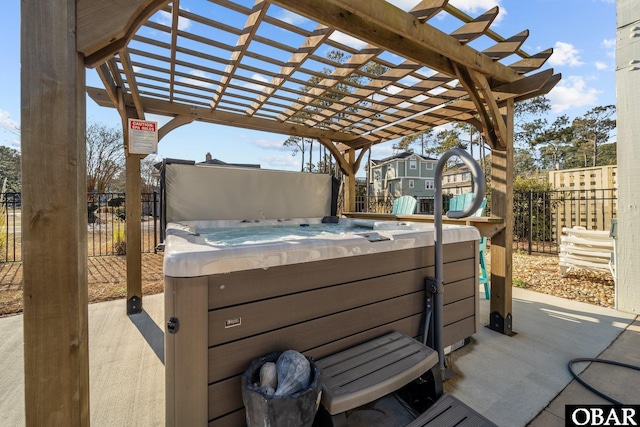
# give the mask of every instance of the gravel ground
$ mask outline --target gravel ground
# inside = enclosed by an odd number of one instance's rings
[[[558,257],[549,255],[529,255],[515,251],[513,259],[513,285],[535,291],[606,307],[614,307],[614,282],[610,273],[598,273],[582,270],[576,270],[563,277],[559,274]],[[104,257],[89,257],[88,262],[89,299],[91,303],[126,297],[126,258],[122,256],[106,256]],[[12,315],[22,312],[22,263],[0,263],[0,316]],[[143,296],[163,292],[162,255],[142,254]]]
[[[564,278],[559,274],[558,256],[548,255],[529,255],[525,253],[515,252],[513,258],[513,286],[519,287],[564,298],[606,307],[614,308],[614,281],[610,272],[594,272],[578,269],[567,273]]]

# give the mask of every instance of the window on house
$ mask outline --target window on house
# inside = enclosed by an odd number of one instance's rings
[[[409,168],[412,169],[417,169],[417,161],[415,160],[410,160],[409,164]]]
[[[431,170],[435,167],[434,166],[432,162],[428,162],[426,165],[427,170]]]
[[[409,180],[409,188],[414,188],[414,184],[415,186],[414,180]]]
[[[425,180],[425,188],[426,190],[430,190],[434,189],[434,181],[432,180]]]

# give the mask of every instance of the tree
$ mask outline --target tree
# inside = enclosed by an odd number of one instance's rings
[[[160,177],[158,169],[157,170],[155,166],[160,160],[155,156],[150,155],[141,160],[141,193],[151,193],[159,187],[159,179]]]
[[[430,128],[404,137],[392,146],[395,153],[406,152],[414,153],[414,149],[410,146],[417,142],[420,144],[420,155],[435,155],[435,142],[433,136],[433,129]]]
[[[441,155],[447,151],[452,148],[459,148],[465,150],[467,149],[467,144],[463,142],[460,138],[460,133],[458,129],[454,127],[454,128],[442,130],[436,135],[436,139],[439,143],[434,150],[434,154]],[[453,157],[447,162],[447,166],[451,167],[457,163],[456,159],[457,158]]]
[[[468,123],[464,122],[456,122],[453,127],[458,130],[461,135],[468,135],[468,141],[467,146],[469,149],[469,154],[474,158],[474,152],[473,148],[476,144],[479,148],[479,156],[481,153],[480,147],[483,141],[480,134],[474,126]]]
[[[388,67],[377,62],[371,61],[360,67],[358,72],[351,73],[332,87],[313,99],[306,106],[290,118],[294,121],[302,124],[311,119],[317,120],[315,116],[328,108],[335,102],[352,93],[360,86],[364,86],[373,78],[380,76],[388,71]],[[327,52],[326,56],[327,60],[335,64],[335,68],[325,67],[322,71],[322,75],[314,75],[299,89],[306,93],[310,93],[312,89],[323,86],[319,84],[327,77],[331,75],[336,69],[347,62],[350,57],[346,52],[336,49]],[[301,171],[305,171],[305,165],[309,171],[313,171],[314,167],[312,156],[313,139],[306,139],[292,135],[282,144],[293,148],[292,155],[296,156],[298,152],[302,152]],[[343,120],[351,114],[356,113],[360,108],[371,104],[366,100],[362,100],[347,108],[320,121],[319,126],[330,127],[334,121]],[[305,163],[305,145],[308,141],[310,145],[309,154],[309,161]]]
[[[569,123],[569,118],[565,115],[561,115],[537,137],[532,142],[532,146],[538,146],[540,151],[540,157],[539,161],[541,168],[545,169],[552,168],[558,169],[560,164],[564,164],[568,148],[574,139],[575,130]]]
[[[393,153],[394,155],[402,153],[412,153],[414,152],[413,148],[410,147],[413,143],[415,140],[415,138],[407,137],[403,137],[401,140],[396,143],[395,142],[392,146]]]
[[[19,150],[4,146],[0,146],[0,186],[6,180],[5,192],[21,192],[21,158]]]
[[[613,117],[616,111],[614,105],[596,107],[590,110],[582,117],[574,119],[572,124],[575,130],[577,144],[583,147],[589,147],[582,150],[583,154],[590,150],[591,166],[595,166],[599,165],[598,159],[600,146],[608,142],[611,132],[616,128],[616,121]],[[585,157],[585,167],[588,166],[586,156]]]
[[[292,156],[296,156],[300,151],[302,155],[301,164],[301,172],[304,171],[304,167],[305,163],[304,164],[305,154],[305,142],[303,137],[295,136],[290,136],[282,145],[292,148]]]
[[[526,177],[536,172],[537,168],[536,164],[536,160],[532,154],[530,150],[522,148],[516,147],[514,150],[514,177]]]
[[[544,132],[548,125],[547,120],[542,115],[548,113],[551,108],[550,102],[545,96],[534,98],[515,104],[514,119],[514,143],[522,147],[532,147],[533,142],[537,140]]]
[[[99,193],[107,192],[109,185],[119,172],[123,169],[124,159],[123,139],[121,130],[117,128],[110,128],[103,124],[93,123],[87,127],[86,134],[86,146],[87,192],[93,192],[94,190]]]

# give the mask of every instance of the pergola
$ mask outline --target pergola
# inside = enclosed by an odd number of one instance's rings
[[[86,425],[89,419],[87,308],[87,255],[85,143],[85,93],[100,105],[118,109],[125,129],[129,118],[144,119],[147,114],[159,114],[172,118],[159,131],[160,139],[176,127],[198,121],[316,139],[330,151],[346,178],[345,211],[355,210],[355,175],[367,150],[372,146],[452,122],[466,122],[478,129],[491,149],[492,216],[502,219],[502,226],[493,237],[491,249],[491,328],[507,335],[512,332],[511,296],[513,125],[514,103],[548,93],[561,78],[550,69],[537,71],[551,55],[551,49],[532,55],[520,50],[528,35],[526,30],[505,39],[489,28],[499,12],[497,7],[474,18],[447,4],[447,0],[421,0],[408,13],[383,0],[209,0],[199,14],[180,7],[180,0],[59,0],[43,2],[28,0],[22,3],[22,110],[25,375],[27,424]],[[127,224],[127,247],[140,247],[140,155],[128,154],[125,131]],[[131,250],[127,252],[128,313],[141,311],[141,253]],[[86,88],[85,67],[96,68],[104,88]],[[165,12],[166,22],[148,18],[160,11]],[[359,40],[358,44],[344,41],[344,34]],[[446,13],[447,20],[434,19],[439,13]]]

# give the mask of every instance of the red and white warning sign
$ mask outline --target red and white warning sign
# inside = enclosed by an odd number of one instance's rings
[[[158,129],[157,122],[135,119],[128,119],[129,143],[129,154],[140,154],[144,155],[157,153],[158,135]]]

